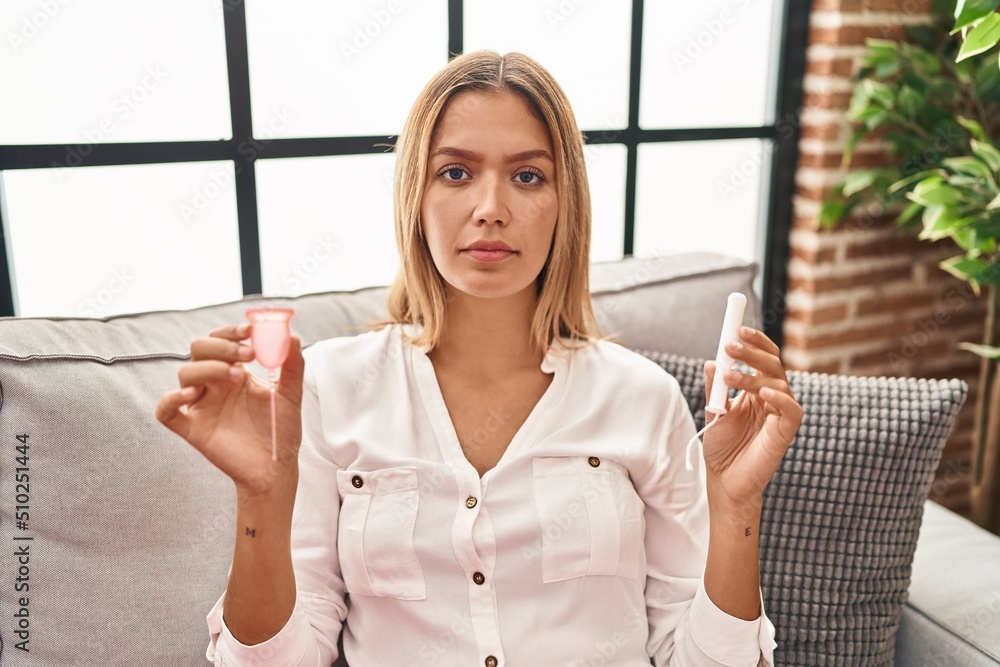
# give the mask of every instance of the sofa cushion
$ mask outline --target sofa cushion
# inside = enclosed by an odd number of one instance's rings
[[[767,612],[776,627],[776,665],[892,665],[895,638],[910,581],[911,569],[925,500],[945,442],[968,390],[961,380],[839,376],[792,371],[788,373],[790,388],[804,410],[803,423],[765,494],[761,527],[761,585]],[[655,352],[642,353],[678,378],[699,429],[704,425],[704,361]]]
[[[896,665],[908,667],[931,667],[935,665],[1000,665],[1000,538],[933,502],[928,501],[913,564],[913,577],[899,638],[907,637],[905,645],[897,645]],[[961,557],[962,567],[954,566],[957,554]]]
[[[5,546],[0,551],[0,667],[67,667],[80,664],[202,666],[208,638],[205,616],[225,587],[235,532],[232,484],[183,441],[154,420],[154,408],[161,394],[177,385],[177,371],[188,359],[190,341],[220,326],[242,321],[247,307],[290,306],[297,311],[291,327],[306,347],[322,339],[361,332],[372,322],[385,317],[385,287],[272,299],[255,298],[183,311],[163,311],[94,319],[72,318],[0,318],[0,538]],[[738,289],[749,294],[757,267],[737,260],[704,254],[630,260],[594,266],[595,306],[609,329],[623,330],[629,341],[654,339],[666,349],[695,350],[706,344],[687,328],[691,322],[713,322],[717,337],[727,293]],[[28,489],[21,504],[14,482],[19,466]],[[29,549],[23,569],[14,545]],[[679,325],[675,309],[685,309],[684,327]],[[17,446],[24,446],[24,466],[18,461]],[[23,624],[24,641],[14,633]],[[651,304],[674,304],[658,311]],[[30,652],[17,649],[20,640]]]

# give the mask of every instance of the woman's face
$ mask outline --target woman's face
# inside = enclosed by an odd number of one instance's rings
[[[431,141],[426,185],[421,208],[423,230],[435,265],[448,284],[468,295],[487,298],[503,297],[524,293],[534,299],[536,280],[550,252],[558,211],[558,199],[552,142],[545,124],[531,113],[526,102],[515,94],[468,91],[454,96],[439,118]]]

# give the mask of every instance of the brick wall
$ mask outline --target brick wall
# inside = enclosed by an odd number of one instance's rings
[[[862,375],[957,377],[969,383],[970,393],[946,448],[930,497],[962,514],[969,514],[969,467],[974,409],[978,391],[980,360],[970,353],[954,350],[957,341],[982,341],[985,304],[966,285],[937,268],[937,261],[959,252],[950,241],[932,243],[902,234],[893,224],[893,215],[873,205],[832,231],[820,230],[817,220],[821,201],[843,177],[840,164],[850,129],[844,115],[853,89],[851,79],[867,38],[903,39],[904,26],[929,22],[930,0],[814,0],[810,29],[793,225],[783,352],[788,368]],[[858,145],[851,168],[865,168],[886,162],[886,143],[873,139]]]

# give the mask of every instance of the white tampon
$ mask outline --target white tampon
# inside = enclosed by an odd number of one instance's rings
[[[716,365],[710,398],[705,410],[710,413],[721,415],[727,412],[726,405],[729,388],[724,379],[725,372],[731,369],[733,365],[733,360],[726,352],[725,348],[728,341],[739,341],[739,329],[742,324],[747,299],[742,293],[734,292],[729,295],[716,358]]]

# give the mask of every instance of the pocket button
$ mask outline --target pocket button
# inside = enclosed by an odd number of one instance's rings
[[[355,475],[352,479],[352,485],[356,488],[361,488],[364,484],[363,479],[359,476]]]
[[[588,462],[591,467],[596,468],[600,466],[601,462],[599,458],[597,457],[592,456],[588,458]]]

